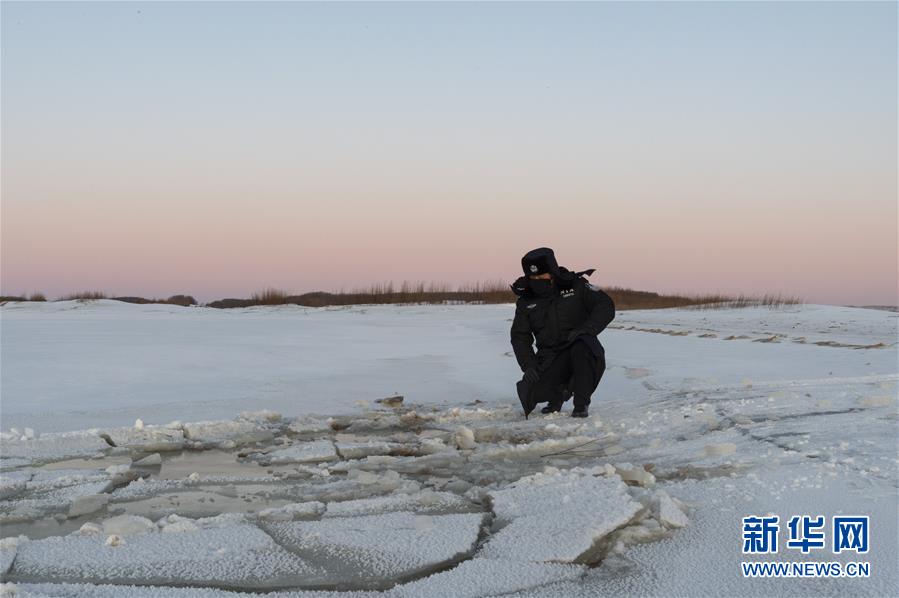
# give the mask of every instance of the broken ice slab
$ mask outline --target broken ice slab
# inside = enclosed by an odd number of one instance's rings
[[[218,446],[229,449],[239,446],[261,442],[270,442],[274,437],[274,431],[269,425],[253,420],[242,420],[238,421],[207,421],[181,424],[185,438],[193,442],[197,442],[207,446]]]
[[[249,457],[261,464],[315,463],[339,460],[334,443],[329,440],[318,440],[307,442],[301,442],[282,449],[274,450],[267,453],[254,454]]]
[[[0,580],[4,580],[8,571],[11,567],[16,555],[19,543],[29,541],[24,538],[10,537],[0,539]]]
[[[101,470],[53,470],[29,469],[15,472],[5,472],[2,476],[10,481],[6,485],[17,490],[15,494],[0,502],[0,522],[6,524],[16,522],[26,522],[56,514],[62,516],[69,514],[73,517],[100,509],[106,503],[103,498],[94,498],[99,495],[109,497],[105,494],[111,487],[110,476]],[[24,482],[24,490],[20,487]]]
[[[584,574],[586,568],[576,565],[540,563],[528,563],[490,559],[474,558],[446,571],[442,571],[421,579],[397,586],[386,592],[366,591],[341,592],[309,591],[291,591],[264,595],[274,598],[408,598],[426,596],[452,596],[456,598],[479,598],[485,596],[511,595],[537,588],[553,583],[575,580]],[[24,598],[46,598],[50,596],[57,598],[149,598],[240,598],[246,594],[206,588],[183,588],[152,586],[131,586],[126,588],[114,585],[22,583],[17,586],[17,596]]]
[[[145,426],[141,428],[133,427],[126,427],[103,430],[98,434],[108,443],[113,446],[127,449],[134,452],[142,452],[147,453],[173,451],[181,450],[184,446],[184,435],[182,430],[163,426]]]
[[[324,503],[317,501],[310,501],[299,503],[290,503],[279,507],[264,509],[258,513],[258,517],[263,520],[272,521],[289,521],[297,519],[305,519],[316,518],[320,516],[325,512],[326,506]]]
[[[534,563],[511,560],[474,557],[449,570],[436,573],[424,578],[396,587],[391,594],[400,597],[439,596],[452,596],[456,598],[476,598],[484,596],[505,595],[520,592],[554,582],[573,580],[583,575],[586,570],[584,566],[567,564]]]
[[[603,541],[609,534],[633,520],[644,508],[631,498],[623,481],[616,475],[603,476],[585,475],[574,472],[537,473],[523,478],[505,489],[489,492],[489,498],[499,523],[507,524],[492,536],[480,552],[479,556],[514,560],[589,563],[599,560],[607,547]]]
[[[330,468],[333,472],[348,471],[352,469],[380,471],[386,468],[405,474],[419,474],[452,473],[465,464],[466,460],[465,456],[453,449],[417,457],[398,457],[383,455],[377,455],[340,463],[334,465]]]
[[[147,468],[161,466],[162,464],[162,459],[160,453],[153,453],[132,462],[132,467],[140,467]]]
[[[323,517],[343,517],[378,514],[401,511],[432,514],[471,511],[476,507],[470,501],[458,495],[447,492],[435,492],[426,490],[410,494],[393,494],[388,496],[329,503]]]
[[[270,533],[277,543],[297,554],[307,562],[327,570],[337,588],[386,588],[399,581],[415,577],[457,561],[471,554],[475,547],[486,515],[482,513],[443,515],[418,515],[407,512],[354,517],[340,517],[316,521],[263,524],[263,529]]]
[[[403,405],[404,397],[401,395],[396,395],[375,400],[375,403],[383,405],[387,407],[393,408],[397,408]]]
[[[300,416],[292,420],[288,426],[288,431],[302,438],[310,439],[317,438],[331,434],[334,430],[331,425],[329,418],[320,418],[308,416]]]
[[[272,588],[298,586],[317,587],[326,582],[327,577],[324,572],[282,548],[260,529],[233,518],[222,518],[218,521],[199,521],[206,526],[195,531],[172,533],[153,532],[123,537],[116,542],[107,543],[107,535],[71,535],[31,541],[19,545],[8,579],[12,581],[92,582],[97,583],[175,585],[192,584],[223,588]]]
[[[476,461],[510,459],[520,461],[535,459],[535,460],[564,453],[568,451],[589,450],[600,439],[596,437],[584,436],[571,436],[562,438],[554,438],[518,444],[500,444],[490,446],[471,455],[471,460]]]
[[[684,512],[682,503],[673,498],[662,490],[657,490],[653,496],[652,504],[654,515],[659,522],[670,528],[679,528],[687,526],[690,520]]]
[[[654,484],[656,480],[654,475],[641,466],[635,466],[630,463],[617,463],[613,466],[616,473],[620,476],[623,481],[646,487]]]
[[[110,448],[109,444],[99,436],[98,430],[86,430],[77,432],[55,433],[45,433],[34,439],[6,440],[2,442],[2,458],[0,462],[4,468],[19,466],[25,464],[36,464],[80,457],[89,457]]]
[[[27,484],[34,475],[32,470],[23,470],[4,472],[0,472],[0,500],[5,500],[21,494],[27,490]]]
[[[281,498],[292,502],[317,501],[325,502],[342,501],[364,498],[386,494],[397,491],[405,491],[410,485],[417,491],[418,485],[413,482],[406,480],[394,471],[388,471],[381,474],[358,471],[350,473],[350,479],[332,481],[310,485],[290,484],[281,484],[271,487],[268,491],[269,498]]]
[[[336,442],[336,451],[342,459],[358,459],[370,456],[379,455],[389,455],[402,452],[408,448],[403,445],[398,443],[374,441],[367,442]]]

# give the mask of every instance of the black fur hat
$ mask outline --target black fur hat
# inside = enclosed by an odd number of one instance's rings
[[[521,262],[523,271],[526,276],[549,273],[558,279],[560,273],[558,264],[551,248],[541,247],[530,251],[522,257]]]

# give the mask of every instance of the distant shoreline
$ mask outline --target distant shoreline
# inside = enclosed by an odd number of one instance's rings
[[[391,283],[378,284],[365,289],[337,293],[318,291],[296,295],[277,289],[269,288],[252,294],[250,298],[229,298],[200,303],[193,296],[185,294],[174,295],[166,299],[134,296],[112,296],[100,291],[85,291],[61,296],[54,301],[72,300],[87,301],[105,299],[137,304],[171,304],[185,306],[200,306],[219,309],[242,308],[263,305],[297,305],[307,307],[318,307],[387,304],[507,304],[516,302],[517,297],[506,283],[496,281],[454,287],[444,284],[405,283],[395,286]],[[718,293],[698,295],[665,294],[611,286],[600,288],[610,295],[618,310],[687,307],[699,309],[709,309],[762,306],[779,307],[803,304],[802,299],[776,294],[730,296]],[[38,302],[48,301],[44,294],[36,293],[30,296],[0,296],[0,303],[25,301]]]
[[[880,310],[885,311],[895,312],[899,312],[899,306],[881,305],[846,305],[846,307],[850,307],[864,309]]]

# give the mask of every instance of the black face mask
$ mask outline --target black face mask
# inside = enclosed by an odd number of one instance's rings
[[[546,297],[551,296],[554,290],[553,281],[550,279],[530,279],[529,284],[531,289],[534,294],[540,297]]]

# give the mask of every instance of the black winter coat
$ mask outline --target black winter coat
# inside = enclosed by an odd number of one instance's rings
[[[528,277],[521,277],[511,286],[519,297],[511,330],[511,341],[514,353],[523,372],[531,366],[543,371],[559,351],[569,345],[568,336],[574,329],[584,332],[576,338],[585,340],[597,356],[604,354],[604,350],[597,337],[615,317],[615,307],[611,297],[576,274],[560,268],[562,276],[554,279],[554,290],[549,296],[543,297],[537,295],[530,289]],[[532,348],[536,338],[537,354]]]

